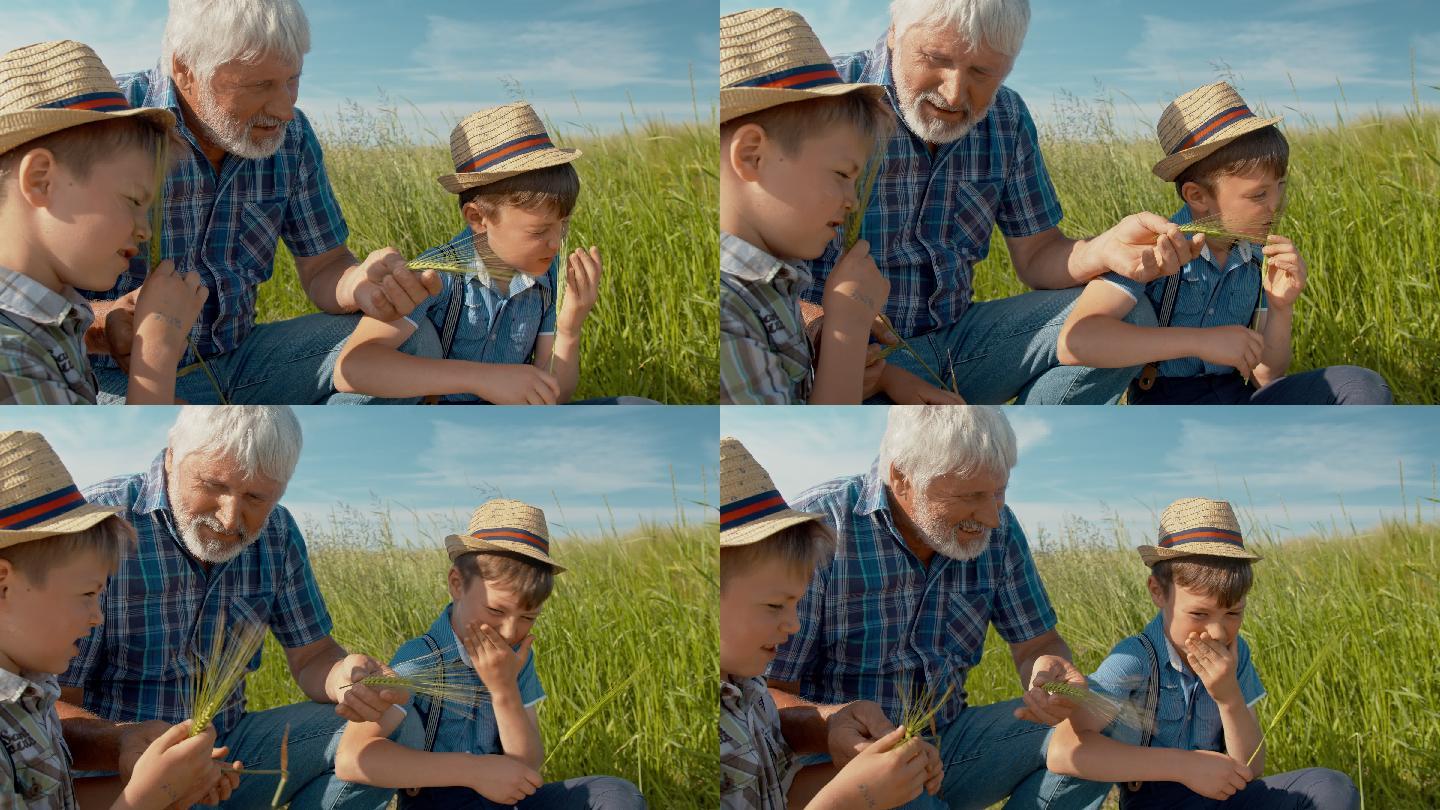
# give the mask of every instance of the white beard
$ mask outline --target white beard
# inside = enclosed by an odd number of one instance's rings
[[[269,157],[275,153],[283,142],[286,133],[284,122],[261,113],[253,117],[247,122],[241,122],[219,106],[207,84],[200,83],[195,108],[197,128],[206,139],[221,147],[227,152],[246,159],[260,159]],[[281,126],[274,136],[265,141],[256,141],[251,136],[251,126]]]
[[[961,123],[950,124],[922,115],[920,105],[927,101],[948,111],[949,107],[940,95],[933,91],[911,94],[897,86],[897,94],[899,98],[902,117],[908,127],[917,135],[928,143],[939,144],[948,144],[960,140],[981,120],[988,114],[989,106],[977,112],[969,109],[968,104],[965,109],[966,117]]]
[[[942,556],[963,561],[971,560],[979,556],[990,543],[993,530],[977,522],[971,521],[963,521],[957,525],[949,525],[931,511],[926,503],[917,499],[913,521],[922,541],[933,550]],[[980,537],[973,541],[961,541],[958,536],[961,530],[969,533],[983,531]]]
[[[245,529],[242,522],[239,533],[239,542],[216,539],[208,540],[201,536],[199,528],[203,526],[218,534],[233,537],[213,515],[193,516],[183,511],[172,497],[172,507],[181,536],[182,541],[191,554],[199,560],[212,565],[218,565],[230,561],[258,539],[259,531],[250,532]]]

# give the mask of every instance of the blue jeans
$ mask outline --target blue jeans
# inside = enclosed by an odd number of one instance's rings
[[[1285,376],[1256,390],[1249,387],[1238,373],[1180,377],[1159,377],[1150,391],[1144,391],[1132,386],[1129,402],[1133,404],[1158,405],[1171,404],[1216,405],[1248,404],[1283,405],[1388,405],[1394,403],[1391,391],[1383,378],[1372,370],[1354,366],[1333,366]]]
[[[1283,810],[1356,810],[1360,805],[1359,794],[1349,777],[1337,771],[1324,768],[1307,768],[1264,777],[1250,782],[1244,789],[1227,800],[1208,799],[1175,782],[1146,782],[1136,793],[1124,792],[1120,805],[1123,810]]]
[[[280,744],[285,728],[289,724],[288,765],[290,772],[280,804],[288,803],[291,810],[385,810],[394,794],[394,789],[357,785],[337,779],[334,774],[335,755],[346,721],[336,713],[334,705],[306,702],[248,714],[216,744],[230,747],[229,760],[240,760],[246,768],[275,769],[279,767]],[[221,807],[231,810],[270,807],[279,776],[241,776],[238,788]],[[415,712],[409,712],[404,722],[388,738],[406,747],[423,747],[424,731]]]
[[[400,810],[501,810],[510,806],[522,810],[645,810],[646,803],[638,789],[630,782],[616,777],[604,776],[587,776],[556,782],[546,783],[533,794],[514,805],[503,805],[489,800],[467,787],[430,788],[422,789],[414,798],[402,793],[399,803]]]
[[[1056,351],[1059,332],[1083,288],[1036,291],[1004,299],[974,303],[956,323],[906,341],[941,379],[937,384],[949,389],[952,377],[966,401],[975,404],[1001,404],[1013,399],[1019,404],[1099,404],[1116,402],[1139,368],[1103,369],[1061,365]],[[934,385],[938,382],[907,351],[897,350],[886,359]],[[1154,311],[1143,297],[1125,317],[1125,322],[1141,326],[1156,326]]]
[[[361,395],[337,394],[331,377],[340,351],[362,316],[314,313],[284,321],[257,325],[236,350],[206,360],[227,400],[233,404],[279,404],[302,405],[341,401],[354,404],[415,402],[419,400],[383,400]],[[176,380],[176,398],[192,404],[219,404],[220,400],[208,374],[196,364]],[[128,386],[128,376],[117,368],[96,368],[101,404],[117,404],[122,401]],[[400,350],[415,356],[439,357],[439,341],[432,325],[424,318],[414,334],[400,346]]]

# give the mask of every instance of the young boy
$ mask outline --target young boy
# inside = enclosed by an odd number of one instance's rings
[[[34,432],[0,432],[0,808],[74,810],[78,802],[70,771],[71,754],[63,738],[55,703],[61,692],[57,680],[78,650],[76,643],[102,621],[97,600],[125,548],[134,542],[134,529],[111,508],[88,504],[43,436]],[[117,798],[110,800],[117,785],[107,785],[106,804],[113,808],[163,808],[182,800],[225,799],[239,775],[223,776],[212,760],[213,728],[187,740],[188,722],[173,726],[147,747]]]
[[[1224,224],[1224,230],[1247,237],[1196,235],[1205,242],[1201,254],[1173,276],[1143,284],[1110,272],[1088,284],[1066,321],[1057,343],[1061,363],[1109,369],[1147,364],[1128,392],[1131,404],[1390,404],[1391,394],[1383,379],[1372,370],[1351,366],[1332,366],[1288,376],[1294,303],[1307,284],[1307,267],[1292,240],[1268,232],[1284,202],[1288,159],[1288,142],[1275,125],[1281,118],[1258,118],[1230,84],[1222,82],[1195,89],[1177,98],[1163,112],[1156,131],[1167,156],[1154,166],[1154,174],[1173,183],[1184,205],[1171,220],[1182,225],[1195,221]],[[1123,323],[1123,317],[1143,294],[1158,313],[1159,328]]]
[[[566,294],[556,316],[557,260],[581,186],[572,162],[582,154],[578,149],[555,148],[535,110],[522,101],[474,112],[452,130],[451,147],[456,173],[437,178],[446,191],[457,194],[466,226],[449,244],[428,251],[418,259],[474,268],[467,274],[441,273],[442,292],[419,305],[407,318],[388,323],[364,316],[337,361],[333,379],[338,390],[394,398],[440,396],[444,402],[487,402],[497,404],[552,404],[569,402],[578,382],[581,326],[597,299],[603,266],[597,247],[572,252],[566,266]],[[422,318],[429,318],[441,340],[440,359],[409,356],[398,350]]]
[[[473,513],[466,535],[449,535],[444,543],[453,564],[446,579],[451,601],[424,635],[406,642],[395,654],[392,665],[433,655],[445,663],[445,678],[487,690],[489,699],[476,706],[415,695],[411,704],[426,728],[426,750],[409,749],[386,738],[403,719],[403,710],[392,706],[380,723],[348,723],[336,756],[336,775],[348,781],[385,787],[410,788],[401,795],[401,808],[470,808],[488,810],[514,805],[527,810],[629,810],[646,806],[634,785],[616,777],[595,776],[545,783],[539,773],[544,758],[536,705],[546,697],[536,672],[530,632],[553,588],[555,575],[565,570],[550,557],[551,543],[542,510],[515,500],[496,499],[483,504]]]
[[[855,189],[876,143],[884,143],[894,119],[881,85],[843,83],[818,39],[800,14],[782,9],[757,9],[721,16],[721,404],[855,404],[880,391],[897,403],[957,403],[962,400],[878,359],[879,345],[867,349],[869,334],[890,290],[861,239],[843,256],[826,283],[818,346],[813,348],[800,314],[799,300],[813,279],[798,262],[818,257],[840,232],[847,213],[860,204]]]
[[[157,190],[157,157],[174,127],[173,114],[163,109],[131,108],[99,58],[82,43],[64,41],[33,44],[0,55],[0,404],[95,404],[98,387],[85,350],[84,335],[94,316],[87,301],[76,290],[108,291],[149,236],[148,210]],[[137,304],[134,348],[129,358],[130,403],[172,403],[177,365],[207,294],[196,274],[177,275],[169,261],[160,263],[142,287]]]
[[[1245,548],[1238,523],[1228,502],[1193,498],[1173,502],[1161,515],[1158,545],[1138,548],[1143,562],[1152,569],[1147,588],[1159,612],[1140,635],[1120,641],[1090,679],[1094,690],[1138,709],[1142,725],[1154,724],[1147,733],[1117,726],[1116,736],[1140,737],[1138,747],[1098,734],[1108,721],[1083,710],[1057,727],[1047,751],[1047,767],[1054,772],[1101,782],[1133,782],[1122,793],[1121,807],[1130,810],[1185,807],[1350,809],[1358,806],[1358,794],[1347,776],[1331,769],[1309,768],[1262,778],[1265,756],[1260,725],[1253,707],[1266,694],[1252,661],[1250,647],[1239,635],[1253,578],[1252,563],[1262,558]]]
[[[797,605],[818,562],[833,552],[834,535],[817,514],[790,510],[768,475],[738,440],[728,437],[721,440],[720,723],[721,806],[727,810],[784,810],[788,806],[819,810],[897,807],[918,797],[926,788],[933,794],[940,784],[939,758],[932,745],[918,739],[902,743],[899,727],[870,744],[837,773],[827,764],[802,769],[782,730],[781,718],[762,675],[780,646],[798,629]]]

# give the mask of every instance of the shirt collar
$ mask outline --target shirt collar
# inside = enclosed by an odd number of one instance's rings
[[[886,491],[885,477],[881,474],[878,456],[862,479],[862,488],[854,512],[859,515],[870,515],[878,512],[889,513],[890,509]]]
[[[1255,244],[1242,240],[1236,242],[1227,256],[1227,267],[1254,263],[1256,254]],[[1170,220],[1179,225],[1190,224],[1193,220],[1193,215],[1186,203]],[[1201,250],[1200,257],[1217,269],[1221,269],[1216,262],[1207,239]]]
[[[166,486],[165,463],[167,449],[159,452],[148,469],[142,476],[139,497],[137,505],[138,511],[143,513],[170,512],[170,505]]]
[[[775,257],[738,236],[721,231],[721,249],[734,260],[724,264],[724,273],[743,280],[770,283],[778,278],[798,280],[808,287],[810,279],[809,271]]]
[[[68,285],[62,286],[61,293],[56,293],[35,279],[4,267],[0,267],[0,308],[34,322],[57,327],[73,312],[88,324],[91,310],[87,301]]]
[[[721,677],[721,698],[733,703],[742,711],[747,710],[763,699],[764,695],[768,694],[768,686],[764,677],[760,676],[739,679],[732,677]]]
[[[60,693],[56,676],[30,672],[30,677],[0,669],[0,703],[17,703],[27,696],[47,701],[55,700]]]

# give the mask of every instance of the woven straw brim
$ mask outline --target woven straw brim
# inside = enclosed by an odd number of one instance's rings
[[[1191,556],[1201,556],[1224,557],[1239,559],[1260,560],[1264,558],[1246,549],[1225,543],[1193,542],[1178,547],[1164,548],[1151,545],[1143,545],[1137,549],[1145,565],[1150,566],[1162,560]]]
[[[749,87],[722,88],[720,92],[721,124],[726,123],[736,118],[766,109],[789,103],[838,96],[853,92],[862,92],[882,99],[886,91],[882,85],[866,83],[845,83],[825,85],[806,89],[753,88]]]
[[[35,540],[81,532],[91,528],[109,518],[120,514],[120,508],[86,503],[65,513],[22,530],[0,530],[0,549]]]
[[[524,154],[498,164],[504,168],[494,170],[468,173],[454,173],[441,176],[436,179],[447,192],[458,194],[468,189],[486,185],[527,172],[559,165],[571,162],[582,156],[582,151],[575,148],[563,148],[555,147]]]
[[[452,561],[463,554],[474,551],[499,551],[515,553],[538,561],[551,567],[556,575],[568,569],[555,562],[552,558],[536,549],[521,543],[513,543],[502,541],[488,541],[468,536],[456,535],[448,535],[445,540],[447,554]]]
[[[739,527],[721,531],[721,547],[742,546],[757,543],[789,527],[812,521],[820,521],[823,515],[788,509],[787,510],[763,517]]]
[[[116,112],[103,112],[57,109],[32,109],[0,114],[0,155],[30,141],[76,126],[136,116],[148,119],[167,130],[175,128],[175,117],[169,110],[158,108],[137,108]]]
[[[1250,132],[1279,123],[1284,116],[1278,116],[1271,118],[1246,118],[1221,130],[1224,135],[1219,135],[1204,143],[1165,157],[1154,166],[1152,170],[1159,178],[1168,182],[1172,181],[1188,167],[1211,155],[1225,145]]]

